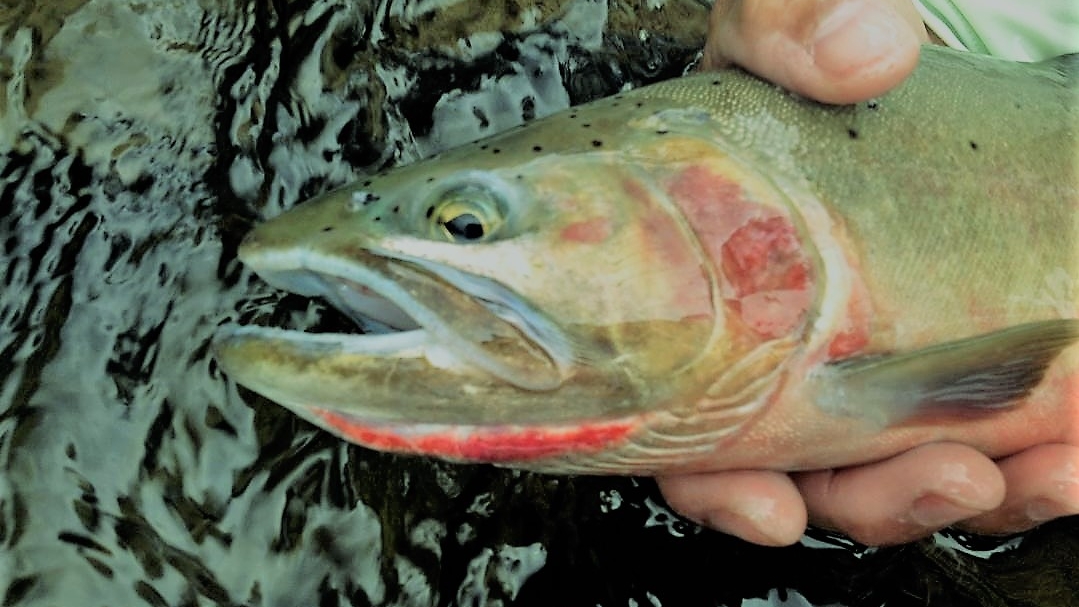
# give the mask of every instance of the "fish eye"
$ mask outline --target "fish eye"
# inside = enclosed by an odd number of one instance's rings
[[[485,234],[487,230],[482,219],[471,213],[467,212],[462,212],[455,215],[451,212],[444,214],[440,221],[443,228],[453,239],[460,241],[476,241],[482,238]]]
[[[489,239],[502,223],[503,218],[498,199],[491,191],[485,188],[472,186],[462,186],[442,193],[428,210],[427,215],[433,235],[457,243],[474,243]]]

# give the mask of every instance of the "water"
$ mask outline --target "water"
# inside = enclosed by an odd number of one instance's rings
[[[10,1],[0,6],[0,229],[3,279],[0,324],[0,590],[4,605],[739,605],[849,604],[854,605],[1068,605],[1078,597],[1079,523],[1059,520],[1015,541],[951,536],[887,550],[868,551],[823,532],[788,550],[762,549],[691,525],[668,511],[650,480],[565,479],[383,455],[346,445],[226,380],[211,359],[209,341],[220,322],[255,319],[296,326],[339,322],[319,304],[272,291],[236,263],[235,246],[251,225],[334,185],[634,84],[678,75],[702,44],[707,7],[688,0],[632,3],[594,0],[556,2],[346,1],[224,2],[87,0],[42,3]]]

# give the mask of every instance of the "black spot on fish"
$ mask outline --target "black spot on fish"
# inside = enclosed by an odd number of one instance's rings
[[[978,144],[974,141],[970,141],[969,144],[970,148],[975,151],[978,150]]]
[[[425,216],[426,218],[430,218],[433,214],[434,208],[433,206],[429,206],[426,211]]]
[[[866,107],[871,110],[875,110],[879,109],[880,106],[878,101],[874,100],[871,100],[866,102]]]
[[[643,102],[636,102],[636,107],[639,108],[643,107]]]
[[[489,147],[489,145],[485,144],[481,145],[480,144],[480,149],[483,150],[487,150]]]
[[[718,79],[714,79],[716,80],[711,81],[711,84],[715,86],[719,86],[721,83],[722,82]]]
[[[501,151],[501,149],[499,148],[493,148],[492,151],[493,154],[499,154]]]
[[[534,145],[531,149],[535,152],[542,152],[543,149],[542,146],[538,145]]]
[[[847,132],[850,139],[856,139],[860,136],[859,135],[858,131],[853,128],[848,128]]]
[[[435,177],[431,176],[426,179],[427,184],[435,181]]]
[[[669,130],[665,129],[661,129],[654,131],[659,135],[665,135],[669,133]]]
[[[372,220],[377,222],[381,220],[381,217],[379,216],[375,216]]]
[[[589,128],[592,126],[591,123],[582,123],[582,125],[581,126],[585,128]]]
[[[334,230],[333,226],[326,226],[321,229],[322,232],[329,232]]]
[[[368,187],[372,184],[372,180],[368,179],[362,182],[362,187]]]
[[[399,206],[394,206],[392,210],[393,213],[398,213],[399,211]]]
[[[592,140],[592,143],[591,141],[593,147],[601,147],[604,143],[600,140]]]

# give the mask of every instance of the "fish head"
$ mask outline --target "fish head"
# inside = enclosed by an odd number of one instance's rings
[[[557,144],[512,134],[366,179],[308,202],[255,228],[240,248],[240,259],[273,286],[304,295],[323,298],[356,321],[362,333],[318,334],[250,326],[224,328],[217,342],[218,358],[236,381],[351,441],[379,449],[553,471],[595,470],[595,454],[622,448],[661,417],[682,419],[713,378],[700,369],[735,365],[742,351],[725,346],[730,320],[714,265],[672,195],[657,158],[670,159],[671,138],[662,150],[624,144],[614,153],[591,141],[552,153]],[[633,473],[663,467],[659,451],[621,469]],[[683,156],[694,159],[700,151],[688,138]]]

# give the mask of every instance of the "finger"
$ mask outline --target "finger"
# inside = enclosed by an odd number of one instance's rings
[[[1003,502],[999,508],[963,522],[960,527],[980,533],[1012,533],[1026,530],[1050,519],[1079,514],[1079,446],[1060,444],[1047,444],[1037,446],[997,462],[1005,478],[1007,492]]]
[[[806,503],[812,523],[842,531],[856,540],[869,545],[895,544],[917,539],[958,521],[982,514],[997,507],[1005,496],[1004,478],[995,463],[974,449],[960,444],[937,443],[923,445],[884,461],[841,470],[800,473],[793,475]]]
[[[899,84],[915,68],[920,44],[929,40],[924,26],[911,0],[833,0],[811,1],[771,0],[719,0],[710,15],[709,32],[702,61],[702,69],[716,69],[732,62],[780,85],[811,98],[830,103],[851,103],[879,95]]]
[[[761,545],[774,546],[790,545],[798,541],[806,528],[806,510],[799,492],[786,474],[770,471],[728,471],[661,477],[656,480],[669,505],[688,518],[704,525]]]

